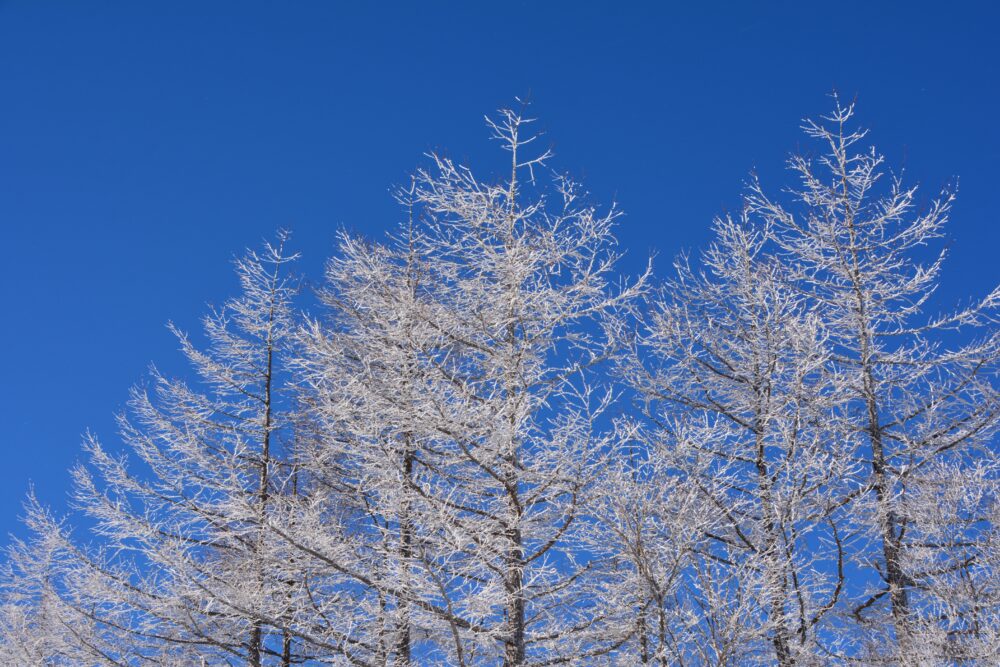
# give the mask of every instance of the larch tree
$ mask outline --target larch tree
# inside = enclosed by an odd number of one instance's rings
[[[276,456],[279,439],[289,437],[286,359],[291,330],[291,300],[296,288],[285,273],[294,256],[285,253],[283,233],[276,245],[266,244],[262,253],[250,252],[236,263],[242,293],[204,319],[208,347],[201,351],[185,334],[172,327],[202,386],[196,388],[154,372],[152,392],[139,387],[132,391],[129,413],[120,418],[121,436],[134,460],[108,452],[94,437],[85,442],[90,462],[75,469],[75,500],[103,541],[101,554],[81,555],[78,568],[95,572],[92,595],[96,602],[114,600],[127,610],[103,621],[113,625],[125,612],[136,642],[153,642],[168,651],[224,664],[240,659],[251,667],[274,663],[291,664],[288,641],[271,640],[283,625],[286,580],[280,575],[283,556],[267,528],[274,498],[289,476]]]
[[[614,236],[615,211],[604,213],[582,202],[577,185],[555,176],[554,187],[543,190],[535,175],[546,170],[547,152],[525,156],[536,136],[525,134],[529,121],[506,109],[489,126],[510,157],[509,176],[491,185],[476,178],[470,170],[437,156],[434,171],[419,171],[412,194],[422,229],[414,244],[427,272],[425,299],[428,324],[438,332],[442,345],[426,359],[438,380],[422,431],[435,433],[434,475],[424,488],[438,508],[439,531],[452,541],[447,558],[432,565],[448,585],[444,592],[452,607],[464,614],[472,628],[468,660],[508,665],[595,660],[611,650],[601,592],[601,564],[580,546],[595,492],[595,482],[611,449],[614,434],[600,421],[614,394],[596,368],[621,348],[619,316],[629,311],[645,288],[645,277],[616,287]]]
[[[598,591],[601,567],[580,545],[596,476],[610,452],[611,431],[598,423],[612,396],[594,370],[619,346],[617,317],[631,308],[646,279],[615,289],[612,225],[616,216],[582,204],[576,186],[557,176],[553,190],[543,194],[535,178],[549,154],[525,158],[525,119],[506,109],[490,127],[511,155],[510,176],[493,185],[479,181],[468,169],[434,156],[434,169],[419,171],[405,197],[412,216],[404,231],[378,246],[345,235],[338,255],[330,264],[323,299],[331,309],[331,323],[312,327],[307,336],[304,372],[326,433],[310,456],[339,477],[323,484],[328,501],[312,500],[313,515],[298,522],[301,537],[288,539],[330,576],[344,577],[368,606],[368,627],[350,639],[353,659],[398,664],[417,659],[422,663],[519,665],[600,655],[609,651]],[[352,536],[333,540],[317,530],[323,508],[339,506]]]
[[[19,665],[50,665],[54,667],[90,665],[128,665],[141,655],[142,642],[131,642],[121,627],[128,621],[118,616],[112,626],[100,619],[116,615],[116,603],[112,600],[96,606],[90,596],[92,588],[79,568],[76,549],[71,545],[66,526],[39,504],[32,493],[25,504],[25,526],[30,532],[30,538],[14,540],[7,550],[2,575],[3,604],[0,608],[0,652],[8,663]]]
[[[308,323],[302,332],[302,355],[298,361],[304,407],[315,434],[296,450],[295,466],[303,471],[300,492],[288,503],[286,524],[275,528],[299,555],[310,580],[339,583],[353,591],[349,609],[316,595],[305,603],[318,618],[311,622],[331,653],[365,665],[409,664],[418,654],[423,662],[433,658],[437,646],[455,641],[448,628],[460,620],[442,601],[441,584],[427,569],[428,562],[441,559],[434,532],[422,486],[435,435],[420,430],[420,413],[428,407],[426,396],[435,389],[425,358],[440,346],[440,335],[429,325],[419,295],[424,277],[412,245],[413,227],[407,227],[408,238],[388,247],[342,233],[336,255],[328,264],[326,283],[319,295],[327,310],[325,319]]]
[[[683,652],[690,647],[689,627],[691,618],[683,603],[685,583],[707,534],[713,533],[715,515],[705,511],[704,497],[690,485],[680,484],[676,459],[680,451],[664,438],[652,438],[630,418],[619,420],[618,439],[598,481],[595,498],[590,508],[591,524],[583,539],[588,551],[603,561],[607,576],[600,594],[611,603],[604,611],[608,618],[606,638],[614,647],[606,661],[618,665],[673,665],[691,657]]]
[[[822,123],[806,122],[804,131],[824,147],[818,158],[793,157],[790,165],[801,181],[786,203],[770,197],[755,182],[747,199],[748,214],[774,228],[776,241],[798,289],[814,304],[828,333],[833,360],[848,396],[838,412],[839,440],[850,450],[860,446],[868,473],[851,506],[855,527],[870,538],[850,557],[862,571],[875,574],[855,594],[849,616],[857,624],[853,635],[868,648],[867,659],[909,664],[988,659],[975,648],[987,626],[978,589],[996,590],[998,574],[987,554],[996,500],[996,435],[1000,405],[996,384],[998,353],[997,308],[1000,304],[1000,288],[950,314],[933,315],[933,296],[940,282],[945,252],[934,254],[928,248],[943,236],[954,196],[947,191],[921,205],[915,187],[906,187],[898,176],[886,175],[882,157],[872,149],[860,148],[866,132],[850,128],[853,107],[839,104]]]
[[[656,515],[667,516],[689,505],[687,535],[673,531],[659,549],[683,546],[691,550],[672,578],[674,593],[664,600],[662,586],[649,579],[650,607],[674,620],[655,632],[655,653],[663,665],[688,659],[708,664],[751,663],[794,665],[814,654],[817,628],[836,606],[844,583],[842,537],[838,532],[836,511],[848,493],[854,472],[850,451],[835,449],[826,422],[837,401],[837,383],[831,370],[823,324],[805,299],[788,283],[783,267],[771,253],[771,229],[724,217],[715,222],[715,241],[694,269],[684,257],[676,263],[677,276],[665,284],[654,304],[630,363],[624,368],[636,389],[645,420],[636,426],[634,438],[644,444],[644,466],[657,473],[651,484],[671,487]],[[636,571],[646,573],[663,565],[634,557]],[[651,530],[648,541],[658,540]]]

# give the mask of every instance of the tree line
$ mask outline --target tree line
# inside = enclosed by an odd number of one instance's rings
[[[836,102],[832,114],[803,126],[817,152],[790,158],[791,187],[773,192],[751,178],[738,214],[715,219],[712,241],[700,254],[678,257],[667,274],[622,275],[614,230],[619,212],[593,205],[577,183],[552,171],[521,111],[503,110],[487,124],[506,153],[506,175],[489,181],[439,154],[396,193],[406,220],[379,242],[343,232],[318,290],[319,316],[304,314],[286,233],[236,262],[240,293],[204,318],[204,336],[196,340],[172,326],[192,372],[183,379],[152,372],[119,418],[120,447],[87,436],[84,461],[72,470],[72,514],[62,519],[29,496],[24,516],[30,537],[11,541],[0,576],[0,652],[8,664],[61,666],[300,665],[931,665],[1000,663],[1000,516],[997,445],[1000,287],[940,315],[933,299],[943,268],[942,240],[954,197],[948,190],[927,201],[890,171],[852,120],[853,107]]]

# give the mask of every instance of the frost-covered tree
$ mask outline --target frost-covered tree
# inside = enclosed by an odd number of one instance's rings
[[[987,554],[996,498],[996,433],[1000,406],[996,384],[998,333],[995,326],[1000,290],[951,314],[933,316],[932,296],[940,282],[944,253],[931,254],[927,247],[943,236],[954,195],[947,193],[920,205],[916,189],[885,173],[882,156],[859,147],[866,133],[849,128],[853,109],[839,105],[823,123],[806,122],[805,132],[824,146],[818,158],[793,157],[791,167],[801,180],[786,204],[770,197],[755,183],[747,200],[748,214],[776,231],[775,237],[798,289],[814,304],[828,334],[831,356],[848,397],[837,413],[838,437],[850,456],[857,446],[868,473],[850,509],[855,526],[870,539],[850,557],[866,576],[856,578],[849,617],[857,624],[853,635],[870,651],[866,658],[906,664],[935,664],[949,660],[981,660],[992,654],[976,648],[988,627],[985,591],[996,589],[998,574]]]
[[[120,628],[101,622],[99,617],[114,613],[115,601],[108,601],[96,607],[88,598],[89,584],[81,576],[75,551],[70,544],[64,525],[56,521],[31,495],[25,505],[25,526],[30,532],[30,538],[15,540],[6,550],[6,559],[1,576],[3,603],[0,607],[0,651],[9,664],[67,666],[127,664],[137,656],[140,642],[130,642]]]
[[[285,524],[275,528],[300,553],[299,559],[309,579],[353,591],[349,607],[322,596],[303,601],[305,617],[317,615],[311,623],[335,654],[374,664],[409,664],[417,654],[424,659],[437,646],[455,641],[448,629],[461,620],[441,602],[440,584],[428,570],[428,562],[441,558],[429,514],[435,512],[420,488],[435,434],[421,430],[419,413],[427,407],[426,395],[435,388],[425,358],[441,344],[439,334],[429,325],[419,296],[424,276],[412,248],[413,227],[408,225],[409,238],[389,246],[369,243],[345,234],[328,266],[326,284],[319,296],[329,312],[324,320],[310,323],[303,332],[303,352],[299,367],[303,396],[314,435],[303,439],[296,452],[295,467],[301,470],[299,495],[288,499]]]
[[[98,621],[117,625],[126,616],[135,641],[152,642],[172,656],[181,655],[225,664],[240,660],[253,667],[276,661],[291,664],[290,643],[273,637],[285,626],[286,578],[281,574],[284,556],[267,528],[273,501],[289,476],[276,458],[276,448],[289,429],[288,400],[283,394],[288,374],[283,370],[290,330],[290,302],[295,288],[284,273],[292,257],[283,251],[284,236],[277,245],[266,244],[262,253],[250,252],[236,264],[243,292],[204,319],[207,348],[202,350],[175,327],[183,352],[197,374],[198,386],[153,372],[152,389],[136,388],[131,395],[129,414],[120,417],[121,433],[128,455],[116,456],[91,437],[85,442],[90,464],[75,469],[75,502],[95,524],[94,531],[101,539],[101,553],[80,556],[77,569],[92,572],[89,594],[95,605],[115,602],[115,617],[96,616]]]
[[[421,662],[522,665],[535,661],[580,659],[607,651],[602,601],[596,596],[599,566],[575,542],[608,444],[597,421],[610,396],[591,371],[618,344],[614,316],[628,309],[643,284],[614,289],[613,213],[602,214],[582,203],[576,187],[560,177],[546,193],[535,180],[549,154],[526,158],[525,119],[509,110],[489,125],[511,157],[509,177],[492,184],[478,180],[468,169],[436,156],[433,170],[419,171],[407,196],[413,212],[412,223],[384,246],[369,246],[348,238],[330,267],[326,299],[336,312],[332,332],[314,334],[312,369],[321,385],[336,384],[338,394],[323,408],[333,431],[350,431],[347,450],[336,458],[351,471],[351,492],[363,506],[374,559],[365,575],[380,570],[379,582],[369,592],[390,614],[378,617],[395,627],[392,652],[398,662],[419,646]],[[336,570],[346,563],[323,555]]]
[[[679,484],[673,443],[639,435],[630,424],[621,424],[620,438],[600,477],[595,500],[591,506],[592,524],[584,539],[588,550],[604,561],[608,576],[601,593],[611,604],[605,610],[609,620],[607,638],[614,646],[608,661],[619,665],[672,664],[689,657],[681,653],[686,644],[688,618],[683,605],[683,587],[706,535],[712,532],[713,514],[705,512],[704,499],[693,487]]]
[[[753,663],[791,665],[814,653],[817,628],[837,602],[843,585],[843,544],[835,525],[853,471],[850,450],[835,448],[827,418],[837,399],[836,378],[832,376],[824,326],[805,298],[788,284],[783,266],[771,253],[770,228],[725,218],[716,221],[714,241],[695,270],[684,257],[676,263],[677,276],[666,283],[654,305],[627,371],[638,393],[646,420],[635,428],[635,438],[645,444],[643,467],[653,472],[652,480],[641,479],[640,487],[664,485],[672,490],[654,495],[664,504],[652,511],[655,518],[683,510],[687,524],[660,538],[651,525],[647,539],[661,549],[689,548],[686,558],[668,572],[674,592],[665,600],[649,571],[663,570],[663,558],[632,558],[633,567],[647,578],[648,606],[673,620],[656,633],[654,654],[665,664],[690,659],[710,664]],[[639,540],[638,526],[632,529],[632,541]]]
[[[490,643],[499,644],[504,665],[595,657],[607,651],[605,616],[597,576],[601,568],[577,545],[578,533],[586,529],[594,482],[607,455],[611,434],[602,434],[599,419],[612,396],[591,369],[613,353],[620,342],[617,315],[627,311],[644,286],[644,280],[616,289],[613,213],[602,213],[581,202],[577,186],[559,177],[550,190],[538,192],[534,171],[544,169],[547,153],[526,159],[526,148],[535,138],[524,134],[527,121],[513,111],[502,111],[498,122],[490,122],[495,137],[510,154],[510,175],[497,184],[486,184],[445,158],[435,159],[436,171],[419,173],[413,194],[425,228],[415,245],[429,272],[426,294],[431,324],[440,334],[442,345],[429,360],[438,376],[440,392],[432,395],[428,425],[438,437],[437,476],[426,488],[440,509],[441,530],[451,539],[452,555],[436,565],[449,582],[448,596],[477,626],[470,654],[491,658]]]

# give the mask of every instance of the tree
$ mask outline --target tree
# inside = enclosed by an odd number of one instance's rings
[[[435,159],[436,173],[420,172],[414,194],[426,226],[416,245],[429,270],[427,298],[444,347],[431,359],[444,391],[434,396],[432,427],[446,445],[436,469],[442,471],[434,491],[455,540],[456,552],[445,570],[456,582],[457,603],[475,613],[483,634],[500,641],[504,665],[522,665],[531,659],[582,659],[609,650],[603,639],[605,617],[595,590],[597,566],[576,545],[593,492],[593,483],[608,452],[609,434],[601,434],[598,419],[611,402],[611,394],[591,370],[619,346],[618,318],[644,289],[645,277],[616,291],[611,286],[616,255],[611,231],[615,216],[581,204],[577,186],[559,177],[550,196],[533,194],[534,170],[543,168],[549,153],[525,158],[525,147],[536,138],[524,135],[528,120],[508,109],[489,125],[511,157],[510,177],[493,186],[477,181],[470,171],[440,157]]]
[[[654,514],[666,516],[695,501],[695,509],[684,512],[688,535],[677,542],[675,529],[657,549],[690,544],[681,572],[668,573],[678,591],[669,599],[662,595],[663,586],[647,575],[652,609],[677,617],[673,627],[656,635],[660,662],[698,656],[707,663],[759,662],[790,665],[815,652],[816,628],[836,605],[844,583],[842,538],[838,532],[836,513],[853,472],[850,450],[835,449],[825,418],[838,397],[835,379],[831,373],[824,325],[805,299],[787,283],[784,268],[771,253],[771,229],[724,217],[715,221],[715,243],[704,253],[700,272],[682,258],[676,263],[677,275],[663,287],[626,371],[637,391],[646,421],[634,429],[648,467],[656,474],[651,484],[671,487]],[[646,558],[632,558],[637,572],[647,573],[663,566]]]
[[[371,664],[409,664],[416,650],[425,655],[453,638],[441,632],[459,619],[441,604],[440,582],[427,569],[429,562],[439,559],[440,535],[434,534],[426,495],[421,486],[428,473],[422,464],[433,450],[433,435],[420,430],[416,418],[426,407],[426,394],[434,388],[424,360],[439,346],[439,335],[427,322],[420,296],[423,274],[414,255],[411,224],[408,239],[392,248],[342,234],[337,254],[328,264],[326,285],[319,295],[328,312],[328,319],[310,323],[303,332],[303,354],[299,364],[304,403],[316,433],[297,449],[295,466],[303,471],[301,491],[288,505],[285,525],[276,529],[298,551],[310,579],[353,590],[351,609],[321,610],[324,602],[314,596],[304,603],[323,623],[312,622],[335,652]]]
[[[0,649],[12,665],[126,665],[138,655],[137,646],[129,644],[120,630],[122,619],[113,627],[96,620],[97,609],[88,599],[89,585],[78,568],[75,550],[70,546],[64,525],[57,521],[30,494],[25,506],[25,524],[32,536],[26,540],[16,539],[7,549],[2,578],[3,605],[0,609]],[[113,601],[100,605],[101,614],[116,615]]]
[[[899,177],[884,178],[882,157],[873,151],[856,150],[866,133],[848,128],[854,108],[838,104],[826,124],[806,122],[805,133],[824,144],[825,152],[816,161],[794,156],[790,164],[801,180],[788,207],[771,198],[755,182],[747,200],[748,214],[776,229],[776,240],[799,288],[814,303],[829,334],[831,354],[849,396],[838,412],[838,441],[861,447],[868,474],[851,509],[871,541],[850,556],[865,572],[876,572],[879,582],[852,603],[858,636],[880,637],[886,646],[872,648],[876,657],[908,664],[948,659],[976,659],[961,647],[975,644],[982,631],[980,602],[947,598],[955,588],[942,580],[963,580],[971,586],[985,575],[994,589],[997,573],[982,571],[995,492],[986,490],[996,483],[994,437],[998,422],[997,366],[998,336],[995,326],[1000,290],[949,315],[927,317],[942,271],[944,252],[928,257],[923,249],[942,236],[954,196],[947,191],[918,211],[916,188],[905,187]],[[970,341],[967,330],[986,326],[985,334]]]
[[[130,415],[120,417],[122,440],[143,466],[139,470],[129,469],[126,458],[113,456],[92,437],[85,442],[91,465],[75,469],[75,499],[82,511],[95,522],[95,531],[104,541],[101,555],[82,556],[77,567],[102,574],[90,593],[95,605],[103,600],[127,609],[135,639],[190,651],[203,658],[225,662],[237,656],[253,667],[263,665],[266,655],[276,653],[267,636],[284,625],[285,580],[278,575],[283,558],[267,528],[274,497],[288,476],[275,456],[277,440],[289,427],[282,366],[291,331],[289,306],[295,288],[284,275],[285,265],[295,258],[283,252],[284,234],[276,245],[266,244],[261,254],[250,252],[236,264],[243,293],[204,319],[208,350],[198,350],[187,336],[174,327],[184,353],[203,384],[205,394],[153,371],[154,395],[139,387],[131,392]],[[116,625],[116,619],[98,616],[99,621]],[[291,664],[286,645],[281,663]]]
[[[611,288],[615,258],[611,228],[616,215],[581,205],[575,185],[557,177],[551,203],[543,194],[528,196],[548,155],[524,158],[526,118],[506,109],[490,127],[511,155],[510,177],[496,184],[481,183],[468,169],[434,156],[435,171],[419,171],[407,196],[415,216],[404,232],[383,248],[346,238],[330,269],[326,299],[340,317],[329,334],[316,333],[313,348],[323,379],[336,378],[340,402],[327,408],[327,422],[352,431],[356,489],[376,530],[383,585],[372,585],[380,599],[391,600],[400,662],[410,650],[402,647],[417,626],[429,641],[421,655],[455,664],[502,662],[507,665],[607,652],[601,633],[603,618],[591,588],[597,568],[575,545],[599,465],[607,454],[606,437],[597,432],[597,420],[610,398],[589,383],[592,371],[618,343],[614,315],[626,311],[643,288],[643,280],[615,292]],[[347,569],[343,560],[323,555],[335,569]]]
[[[681,483],[677,461],[679,451],[669,440],[649,437],[631,419],[619,421],[618,439],[601,475],[591,508],[591,528],[585,535],[586,550],[604,562],[608,576],[599,595],[613,603],[606,609],[608,641],[615,646],[608,659],[615,665],[677,664],[689,658],[691,609],[686,604],[685,583],[696,562],[698,549],[713,530],[714,514],[705,512],[704,499],[694,486]],[[711,664],[710,656],[703,655],[704,664]]]

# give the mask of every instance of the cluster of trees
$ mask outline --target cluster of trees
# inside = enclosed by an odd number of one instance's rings
[[[119,419],[124,455],[87,438],[85,463],[73,470],[73,499],[87,538],[29,498],[25,515],[32,536],[9,547],[0,585],[0,655],[15,665],[627,665],[997,664],[1000,654],[1000,514],[997,452],[1000,289],[947,315],[928,313],[943,261],[926,248],[942,235],[953,197],[918,203],[916,191],[890,175],[851,124],[852,108],[837,104],[832,115],[804,128],[823,150],[790,160],[798,184],[776,199],[752,180],[739,216],[716,219],[713,243],[695,259],[679,258],[669,278],[621,275],[613,231],[617,213],[590,206],[574,182],[550,174],[519,113],[503,110],[489,126],[509,155],[509,174],[491,183],[441,156],[398,194],[408,220],[381,244],[343,233],[319,294],[325,312],[316,320],[299,313],[284,237],[237,262],[241,293],[205,319],[205,347],[176,332],[194,372],[186,381],[157,375],[131,394],[130,410]]]

